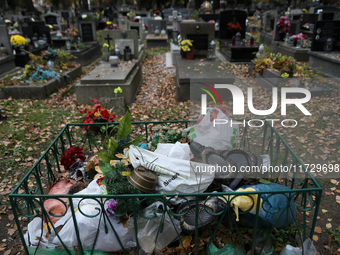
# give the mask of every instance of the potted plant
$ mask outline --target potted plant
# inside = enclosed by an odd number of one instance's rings
[[[314,27],[314,24],[308,23],[309,22],[306,23],[302,26],[308,30],[312,31]]]
[[[192,43],[193,41],[189,39],[180,40],[178,41],[180,46],[179,45],[179,50],[184,53],[185,53],[187,59],[193,59],[194,57],[194,48]]]
[[[279,31],[279,33],[281,41],[284,41],[284,36],[285,38],[286,33],[290,33],[290,27],[291,25],[289,20],[287,20],[285,16],[281,16],[279,20],[278,19],[277,24]]]
[[[128,13],[127,12],[128,19],[131,21],[133,21],[135,16],[135,13],[131,11]]]
[[[292,77],[294,73],[295,72],[297,67],[297,63],[295,59],[293,57],[289,56],[290,57],[286,57],[285,61],[283,63],[281,71],[281,75],[285,73],[286,73],[290,76],[288,77]]]

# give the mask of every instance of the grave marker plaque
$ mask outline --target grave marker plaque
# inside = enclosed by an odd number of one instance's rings
[[[122,55],[123,53],[124,55],[124,50],[126,46],[130,46],[129,47],[131,50],[131,55],[134,55],[134,40],[132,39],[116,39],[115,42],[115,47],[118,47]]]
[[[340,21],[317,21],[314,28],[313,36],[312,40],[311,51],[323,51],[324,44],[327,40],[328,38],[332,38],[334,44],[335,41],[340,41]]]
[[[80,29],[80,34],[82,38],[82,41],[85,42],[95,41],[96,39],[96,25],[94,21],[80,21],[80,25],[79,23]]]
[[[45,16],[45,20],[46,24],[53,25],[58,24],[57,19],[57,17],[53,15],[48,15],[50,16]]]

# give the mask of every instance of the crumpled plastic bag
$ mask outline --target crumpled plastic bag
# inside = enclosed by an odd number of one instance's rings
[[[144,217],[139,215],[137,219],[138,237],[138,241],[140,246],[144,251],[146,253],[152,253],[156,249],[161,250],[168,246],[177,236],[177,232],[179,235],[181,232],[180,221],[171,216],[171,217],[165,212],[163,229],[162,234],[159,229],[163,218],[163,212],[159,211],[160,206],[164,211],[164,205],[162,202],[158,201],[145,208],[141,213]],[[127,222],[127,226],[130,234],[136,243],[134,223],[134,219],[130,218]],[[157,242],[156,240],[157,232],[158,233]],[[146,219],[143,217],[152,218],[150,219]],[[174,224],[173,226],[172,221]]]
[[[303,244],[303,250],[302,252],[302,247],[294,247],[290,245],[286,245],[286,247],[281,251],[280,255],[316,255],[317,253],[317,251],[310,238],[309,238],[305,240]]]
[[[160,143],[157,145],[157,149],[153,152],[163,155],[164,155],[168,157],[186,160],[191,160],[189,159],[193,158],[193,154],[192,154],[189,146],[187,143],[183,143],[177,142],[174,144],[164,143]]]

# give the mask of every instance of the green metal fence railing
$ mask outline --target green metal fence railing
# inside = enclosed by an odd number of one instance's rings
[[[130,254],[131,249],[139,250],[140,246],[137,236],[138,232],[138,217],[149,218],[141,213],[140,207],[146,200],[160,201],[163,205],[163,209],[160,213],[160,225],[158,229],[156,240],[163,230],[165,223],[165,219],[170,219],[171,223],[177,234],[177,252],[182,249],[185,254],[201,254],[208,252],[210,243],[217,241],[216,235],[222,230],[230,239],[234,246],[241,244],[254,254],[256,246],[262,250],[270,239],[274,248],[281,248],[286,242],[296,246],[302,244],[308,238],[312,238],[320,204],[322,189],[297,156],[277,131],[266,120],[263,127],[254,129],[240,126],[240,134],[238,144],[238,148],[250,151],[257,155],[269,154],[272,165],[283,165],[302,169],[303,175],[294,174],[288,175],[281,173],[271,178],[271,182],[277,182],[290,188],[289,190],[241,192],[212,192],[206,193],[172,194],[94,195],[48,195],[48,185],[56,182],[61,171],[60,158],[65,149],[75,146],[82,147],[84,151],[100,150],[104,136],[83,127],[88,126],[101,126],[107,124],[67,124],[34,165],[9,195],[12,208],[18,229],[26,254],[110,254],[101,251],[97,244],[99,235],[111,233],[116,239],[119,245],[120,254]],[[111,199],[118,199],[122,201],[131,201],[133,209],[131,215],[133,220],[136,248],[125,248],[105,209],[106,203]],[[276,223],[296,211],[295,222],[289,226],[287,221],[283,229],[276,229],[274,225],[266,229],[259,229],[260,213],[260,198],[263,203],[277,194],[285,195],[288,202],[285,208],[281,208]],[[201,225],[200,211],[204,211],[214,218],[214,222],[201,231],[197,226],[192,234],[193,245],[184,248],[182,236],[174,221],[195,213],[194,226]],[[255,206],[244,212],[240,211],[240,215],[244,215],[254,210],[253,214],[255,218],[253,228],[249,229],[240,226],[235,220],[232,201],[239,196],[246,196],[250,198]],[[131,136],[143,135],[146,139],[153,133],[152,128],[157,125],[167,125],[178,128],[185,128],[190,125],[190,121],[165,121],[161,122],[133,122]],[[76,243],[70,246],[52,222],[51,216],[62,218],[69,213],[69,219],[73,224]],[[80,229],[76,214],[78,210],[82,217],[89,219],[96,218],[99,223],[90,245],[85,245],[82,237],[84,229]],[[45,210],[44,203],[48,200],[57,200],[65,207],[65,213],[55,215]],[[34,245],[29,237],[30,233],[29,223],[38,218],[42,218],[41,222],[36,226],[40,234]],[[181,198],[192,206],[178,215],[171,200]],[[216,197],[225,197],[224,203],[218,203],[218,210],[213,211],[206,205]],[[90,201],[93,205],[95,212],[89,214],[83,211],[81,204]],[[59,247],[49,246],[49,239],[58,240]],[[259,234],[264,235],[263,245],[256,244]],[[295,208],[288,206],[293,199]],[[244,239],[246,230],[247,235],[251,240]],[[125,216],[125,212],[116,216],[117,217]],[[253,195],[258,195],[255,200]],[[202,238],[208,234],[208,238]],[[307,216],[309,221],[307,225]]]

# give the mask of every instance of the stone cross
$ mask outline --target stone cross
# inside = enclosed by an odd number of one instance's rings
[[[169,16],[169,22],[170,20],[173,24],[173,31],[178,31],[178,22],[182,21],[182,16],[178,16],[178,12],[177,11],[173,11],[173,15],[171,16]]]
[[[114,38],[110,38],[109,34],[108,33],[106,38],[103,39],[107,40],[108,44],[109,45],[110,45],[110,41]]]

